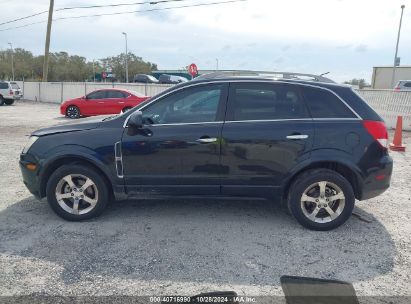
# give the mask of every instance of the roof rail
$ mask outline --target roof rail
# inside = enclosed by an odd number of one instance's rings
[[[321,75],[308,74],[304,73],[282,72],[276,72],[254,71],[217,71],[219,72],[214,72],[206,74],[201,75],[195,78],[195,80],[210,79],[218,79],[230,77],[262,77],[279,79],[298,80],[304,80],[321,82],[330,83],[335,83],[334,81],[328,78]]]

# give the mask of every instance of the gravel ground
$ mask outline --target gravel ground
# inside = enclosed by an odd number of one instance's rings
[[[0,186],[0,295],[25,295],[35,293],[54,295],[144,295],[177,294],[189,295],[214,290],[232,290],[245,295],[282,295],[279,279],[281,275],[295,275],[338,279],[352,282],[359,295],[411,296],[411,267],[410,262],[411,216],[411,133],[405,134],[406,153],[391,153],[395,161],[392,185],[388,191],[379,197],[358,203],[355,211],[368,221],[354,215],[344,226],[330,232],[314,232],[304,229],[277,207],[265,201],[203,200],[160,200],[130,201],[112,204],[101,217],[87,222],[77,223],[66,222],[55,215],[45,202],[38,202],[23,185],[18,165],[19,154],[27,140],[26,135],[37,128],[67,121],[59,115],[57,105],[21,101],[13,106],[0,106]]]

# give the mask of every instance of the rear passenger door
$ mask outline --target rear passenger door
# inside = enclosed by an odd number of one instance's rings
[[[116,90],[108,90],[107,92],[107,96],[105,100],[105,105],[104,109],[105,113],[103,114],[116,114],[120,113],[122,109],[126,106],[126,93]]]
[[[106,90],[99,90],[91,93],[87,95],[81,108],[81,111],[83,115],[96,115],[105,114],[105,110],[104,108],[105,106]]]
[[[224,172],[222,179],[222,194],[251,196],[264,194],[273,195],[282,184],[284,178],[290,170],[300,162],[309,157],[313,139],[313,123],[303,99],[298,85],[281,83],[241,82],[230,83],[226,120],[223,127],[222,136],[221,161]]]

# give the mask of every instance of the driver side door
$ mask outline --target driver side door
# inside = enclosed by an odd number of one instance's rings
[[[137,130],[129,126],[125,129],[122,139],[122,154],[125,182],[129,196],[137,195],[141,192],[145,192],[165,194],[204,194],[215,195],[220,193],[220,176],[221,172],[220,159],[220,153],[221,135],[227,98],[227,84],[207,84],[185,88],[161,98],[141,109],[143,115],[144,127]]]

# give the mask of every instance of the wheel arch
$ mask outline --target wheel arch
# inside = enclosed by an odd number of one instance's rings
[[[74,106],[78,108],[80,115],[81,117],[82,113],[80,106],[76,103],[71,103],[66,105],[65,104],[65,108],[64,111],[66,116],[67,116],[67,112],[69,107]]]
[[[78,155],[71,155],[67,156],[61,156],[54,159],[47,164],[42,171],[40,177],[40,197],[42,198],[46,196],[46,189],[48,181],[52,173],[58,168],[64,165],[77,163],[78,164],[82,164],[86,166],[90,167],[96,170],[103,178],[106,184],[110,194],[111,198],[115,197],[113,186],[113,184],[107,173],[97,164],[91,160],[85,157]]]
[[[320,169],[322,168],[332,170],[342,175],[351,185],[353,189],[355,197],[359,199],[361,195],[361,188],[362,178],[359,172],[355,168],[355,167],[343,162],[339,161],[314,161],[298,169],[290,175],[284,184],[282,196],[283,202],[286,202],[287,198],[288,192],[292,184],[298,177],[300,175],[306,171],[312,169]]]

